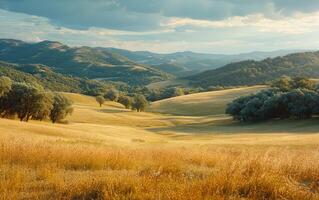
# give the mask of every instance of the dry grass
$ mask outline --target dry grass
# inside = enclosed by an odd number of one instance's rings
[[[0,119],[0,199],[131,199],[293,199],[319,199],[319,143],[318,124],[316,120],[304,121],[267,122],[262,124],[248,125],[236,124],[226,117],[198,116],[170,116],[158,114],[131,112],[114,103],[109,102],[100,109],[94,99],[76,94],[67,94],[76,103],[74,116],[68,118],[69,124],[65,125],[59,124],[55,125],[45,122],[21,123],[17,121]],[[223,97],[218,92],[205,94],[210,102],[219,102]],[[229,94],[224,99],[236,97]],[[239,94],[250,91],[243,89]]]
[[[211,115],[215,115],[224,114],[225,106],[234,99],[240,96],[246,95],[257,92],[261,90],[266,88],[266,86],[253,86],[255,87],[238,88],[219,91],[209,92],[200,93],[182,96],[163,100],[153,103],[149,109],[149,111],[162,113],[182,116],[187,115],[196,116]]]
[[[2,199],[241,199],[319,199],[319,147],[313,147],[291,148],[287,147],[237,146],[230,147],[218,146],[204,146],[192,148],[182,147],[146,147],[126,148],[76,144],[63,144],[37,143],[32,141],[11,139],[11,141],[1,141],[0,148],[1,171],[0,176],[1,187],[0,191]]]

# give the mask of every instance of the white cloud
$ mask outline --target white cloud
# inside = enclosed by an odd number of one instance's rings
[[[296,49],[314,49],[319,48],[319,43],[316,41],[319,34],[319,13],[305,14],[297,13],[290,17],[274,19],[270,19],[260,14],[245,16],[247,17],[233,17],[223,20],[218,21],[198,20],[186,18],[172,18],[162,21],[162,29],[141,32],[116,30],[92,27],[87,29],[81,30],[63,27],[52,24],[47,18],[6,11],[0,9],[0,38],[9,38],[37,42],[44,40],[48,40],[59,41],[72,46],[78,46],[82,45],[89,46],[114,47],[132,50],[145,50],[164,53],[189,50],[201,52],[216,53],[235,53],[259,50]]]
[[[199,20],[187,18],[173,18],[163,21],[161,24],[162,27],[171,28],[175,28],[184,26],[188,26],[204,28],[211,28],[215,29],[228,28],[254,28],[260,32],[274,32],[290,34],[302,34],[307,32],[311,32],[319,29],[319,12],[313,13],[306,13],[308,14],[300,13],[296,13],[290,17],[285,17],[277,19],[273,19],[267,18],[262,14],[257,14],[240,17],[240,16],[231,17],[223,20],[215,21],[203,20]]]

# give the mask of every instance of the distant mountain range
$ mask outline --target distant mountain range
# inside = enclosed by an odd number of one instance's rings
[[[319,77],[319,52],[297,53],[301,50],[285,50],[270,52],[256,52],[234,55],[212,54],[205,54],[190,52],[180,52],[168,54],[161,54],[144,51],[131,51],[120,49],[95,47],[70,47],[59,42],[45,41],[37,43],[30,43],[17,40],[5,39],[0,39],[0,58],[2,70],[8,74],[23,73],[23,77],[32,75],[39,81],[49,80],[51,89],[54,89],[54,82],[59,85],[59,78],[63,84],[70,80],[71,84],[60,85],[60,88],[67,87],[67,91],[71,90],[73,84],[77,91],[86,90],[101,81],[124,82],[131,86],[145,86],[151,83],[173,79],[177,77],[187,80],[195,86],[207,87],[219,85],[223,86],[244,85],[251,85],[266,82],[282,75],[302,75],[314,77]],[[77,88],[75,84],[82,84]],[[9,69],[16,70],[11,73]]]
[[[111,48],[100,48],[107,51],[119,54],[126,57],[131,60],[138,63],[143,64],[151,65],[153,67],[180,77],[197,73],[207,70],[215,69],[221,67],[225,65],[233,62],[237,62],[247,60],[254,60],[259,61],[268,58],[273,58],[279,56],[283,56],[292,53],[303,52],[303,50],[281,50],[270,52],[255,52],[239,54],[232,55],[218,54],[206,54],[190,52],[191,51],[173,53],[169,54],[160,54],[144,51],[130,51],[121,49]]]
[[[313,78],[319,78],[319,51],[315,52],[311,52],[297,53],[287,55],[282,57],[278,57],[271,59],[270,58],[259,61],[250,60],[234,63],[229,64],[222,67],[214,70],[210,70],[194,75],[190,76],[185,79],[189,80],[193,85],[204,87],[220,85],[221,86],[251,85],[264,83],[275,79],[280,77],[284,75],[291,76],[303,76]]]

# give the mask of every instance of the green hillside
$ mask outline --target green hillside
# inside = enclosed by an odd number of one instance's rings
[[[100,79],[116,81],[121,81],[137,85],[142,84],[146,84],[157,81],[165,80],[171,77],[170,75],[159,70],[150,67],[146,65],[139,64],[129,60],[125,57],[118,54],[95,48],[85,47],[70,47],[58,42],[45,41],[38,43],[27,43],[22,41],[1,39],[0,42],[0,60],[8,62],[23,64],[31,63],[47,65],[54,71],[59,73],[71,75],[79,77],[86,77],[92,79]]]
[[[291,76],[302,76],[314,78],[319,78],[319,51],[315,52],[298,53],[292,54],[285,56],[272,59],[267,59],[260,61],[255,61],[251,60],[234,63],[232,63],[218,69],[206,71],[196,75],[187,78],[194,85],[205,87],[216,85],[228,86],[245,85],[250,85],[261,84],[275,79],[280,77],[284,75]]]

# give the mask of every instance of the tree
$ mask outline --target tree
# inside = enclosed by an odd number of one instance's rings
[[[307,78],[303,77],[295,77],[294,79],[293,77],[292,84],[292,88],[295,89],[300,89],[315,90],[316,88],[316,82]]]
[[[37,118],[41,113],[42,116],[46,114],[51,108],[52,104],[52,98],[49,94],[45,92],[41,86],[35,85],[31,85],[23,83],[14,83],[9,93],[7,94],[5,106],[5,115],[17,114],[18,118],[22,121],[29,121],[29,119],[33,117]]]
[[[99,104],[101,108],[102,106],[105,102],[105,98],[102,96],[100,95],[96,97],[96,100]]]
[[[285,105],[286,109],[291,117],[302,118],[310,118],[314,113],[315,115],[319,106],[319,94],[316,92],[311,90],[301,89],[296,89],[292,91],[284,94],[283,94],[281,98],[284,105]]]
[[[297,77],[291,78],[287,76],[284,76],[272,82],[271,86],[279,89],[284,92],[288,92],[295,89],[300,89],[315,90],[316,88],[316,82],[307,78],[303,77]]]
[[[112,101],[117,101],[119,97],[119,92],[115,89],[111,89],[109,90],[108,90],[104,97],[109,100]]]
[[[73,111],[72,106],[72,102],[65,97],[64,95],[57,93],[54,94],[53,103],[53,107],[50,113],[50,118],[53,124],[65,118],[67,115],[72,114]]]
[[[282,77],[278,79],[277,79],[271,83],[271,87],[274,87],[279,89],[284,92],[287,92],[291,90],[292,88],[292,79],[288,76],[284,76]]]
[[[36,105],[38,109],[35,112],[32,117],[32,119],[36,120],[40,120],[41,121],[48,118],[50,115],[51,111],[53,107],[53,94],[50,92],[42,92],[40,95],[42,96],[39,98],[43,99],[37,103],[39,104]]]
[[[264,90],[256,94],[247,96],[245,97],[241,97],[235,100],[227,106],[226,113],[232,115],[236,120],[245,121],[260,121],[278,117],[281,112],[276,112],[280,109],[280,105],[278,97],[282,94],[276,89],[272,89],[270,90]]]
[[[118,100],[118,102],[125,106],[126,110],[127,109],[131,108],[132,104],[132,100],[133,101],[131,97],[127,96],[121,95]]]
[[[140,112],[145,111],[146,108],[148,104],[148,102],[144,96],[142,95],[136,95],[133,100],[132,110],[133,109],[138,111],[136,112]]]
[[[251,98],[251,96],[244,96],[236,99],[231,103],[227,105],[226,112],[226,114],[232,115],[234,119],[238,120],[242,120],[241,113],[242,109],[246,106],[246,104]]]
[[[176,97],[176,96],[180,96],[184,95],[184,90],[182,88],[178,87],[171,87],[173,88],[168,88],[165,92],[164,90],[164,94],[165,98]]]
[[[1,76],[0,79],[0,97],[4,95],[10,91],[11,90],[12,82],[10,78],[3,76]]]

